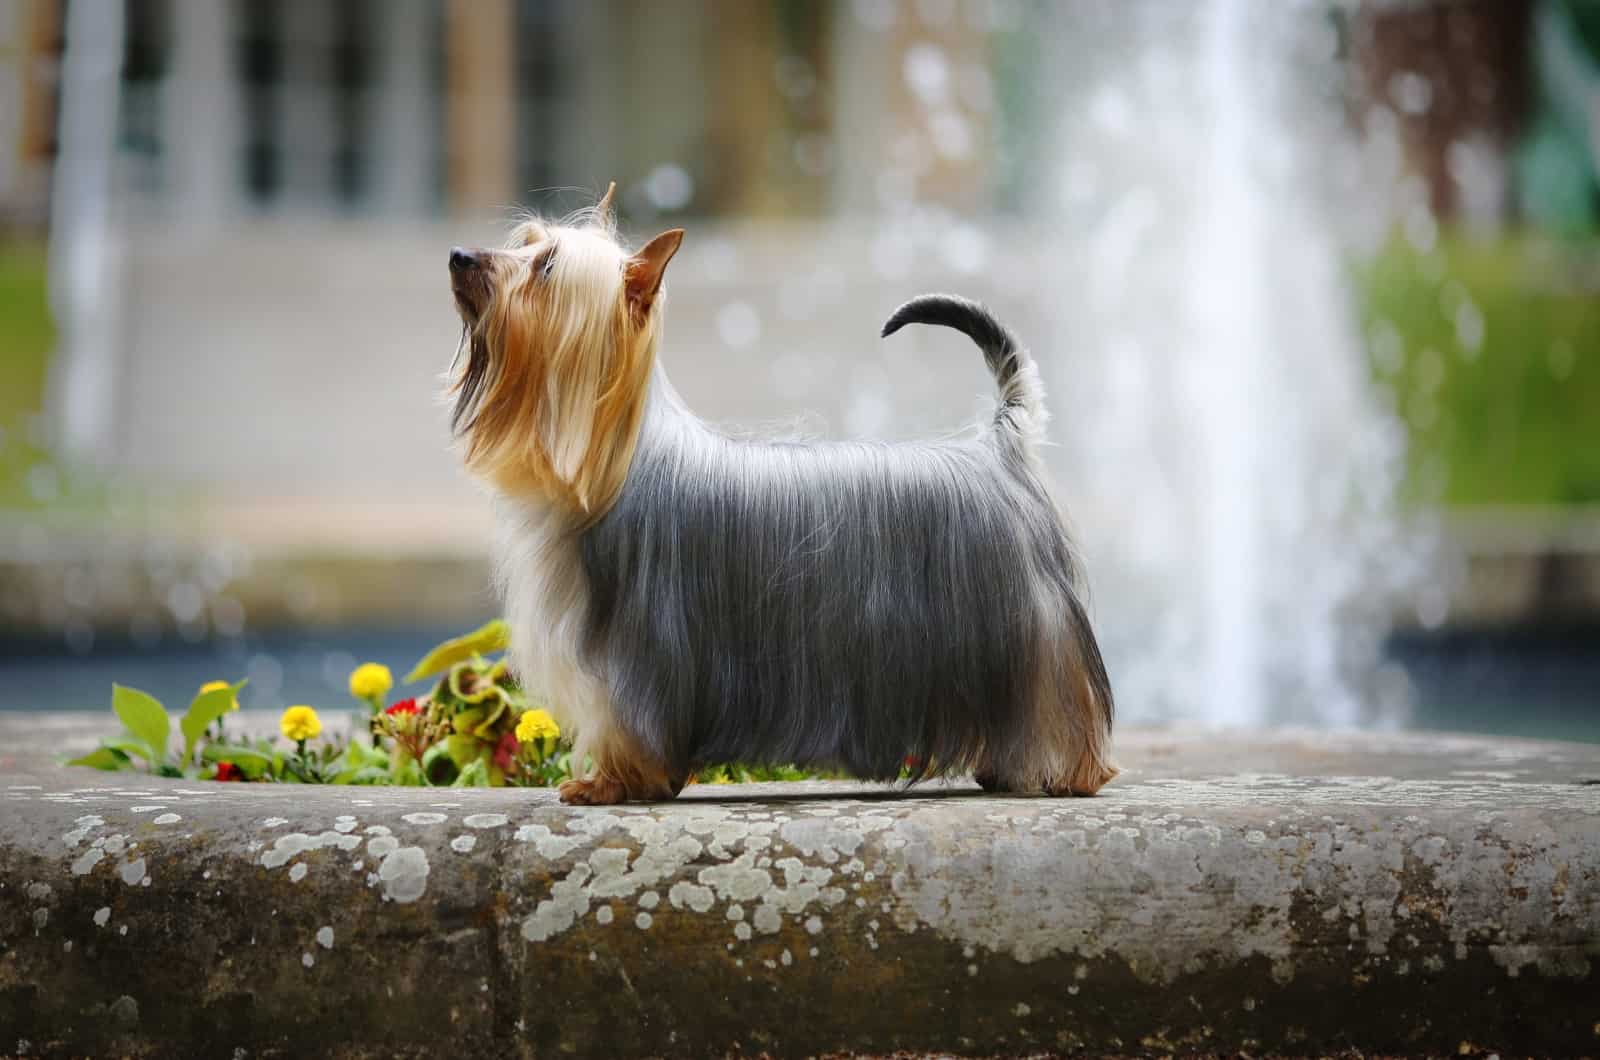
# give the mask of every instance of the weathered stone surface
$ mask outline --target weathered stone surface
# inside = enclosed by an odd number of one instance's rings
[[[1124,733],[1118,746],[1127,774],[1094,800],[990,797],[960,784],[901,793],[852,783],[693,788],[671,805],[565,809],[548,792],[221,785],[64,770],[37,754],[49,739],[84,739],[83,721],[28,722],[11,716],[0,727],[0,1015],[0,1050],[51,1054],[363,1056],[458,1054],[606,1056],[918,1051],[972,1054],[1376,1051],[1455,1054],[1460,1045],[1561,1055],[1600,1053],[1600,747],[1424,735]]]

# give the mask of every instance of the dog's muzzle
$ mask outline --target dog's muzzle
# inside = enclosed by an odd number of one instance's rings
[[[453,247],[449,256],[449,268],[452,289],[459,307],[469,321],[482,313],[488,295],[488,285],[484,268],[485,252],[459,247]]]

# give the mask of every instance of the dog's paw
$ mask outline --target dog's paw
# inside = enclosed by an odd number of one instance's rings
[[[575,779],[564,782],[558,788],[559,797],[561,802],[568,805],[608,805],[626,802],[627,794],[626,789],[620,783],[605,777]]]
[[[1120,770],[1116,767],[1104,762],[1086,762],[1080,764],[1077,770],[1072,776],[1047,784],[1046,793],[1055,797],[1082,797],[1093,796],[1107,783],[1118,775]]]

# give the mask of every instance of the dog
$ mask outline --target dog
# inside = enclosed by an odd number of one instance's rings
[[[1118,772],[1108,759],[1114,696],[1083,601],[1081,567],[1036,456],[1046,417],[1037,369],[1027,353],[985,307],[960,297],[926,294],[899,307],[881,330],[886,339],[908,324],[942,325],[963,332],[979,347],[999,389],[998,409],[972,438],[925,444],[817,443],[737,438],[695,417],[672,387],[658,358],[666,306],[663,277],[685,234],[671,229],[632,252],[618,239],[611,207],[612,187],[597,205],[556,224],[533,216],[518,223],[504,249],[451,249],[448,270],[464,333],[450,375],[451,422],[469,473],[488,486],[497,509],[496,583],[510,627],[512,668],[575,737],[573,761],[593,768],[559,787],[563,803],[597,805],[673,798],[700,766],[731,761],[827,766],[865,779],[890,780],[914,762],[913,779],[970,771],[987,790],[1090,796]]]

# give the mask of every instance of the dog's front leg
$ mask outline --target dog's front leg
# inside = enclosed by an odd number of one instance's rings
[[[571,805],[609,805],[632,801],[663,801],[673,799],[687,782],[689,770],[670,767],[645,750],[637,739],[613,725],[608,726],[586,745],[595,765],[591,775],[563,782],[558,789],[561,802]]]

